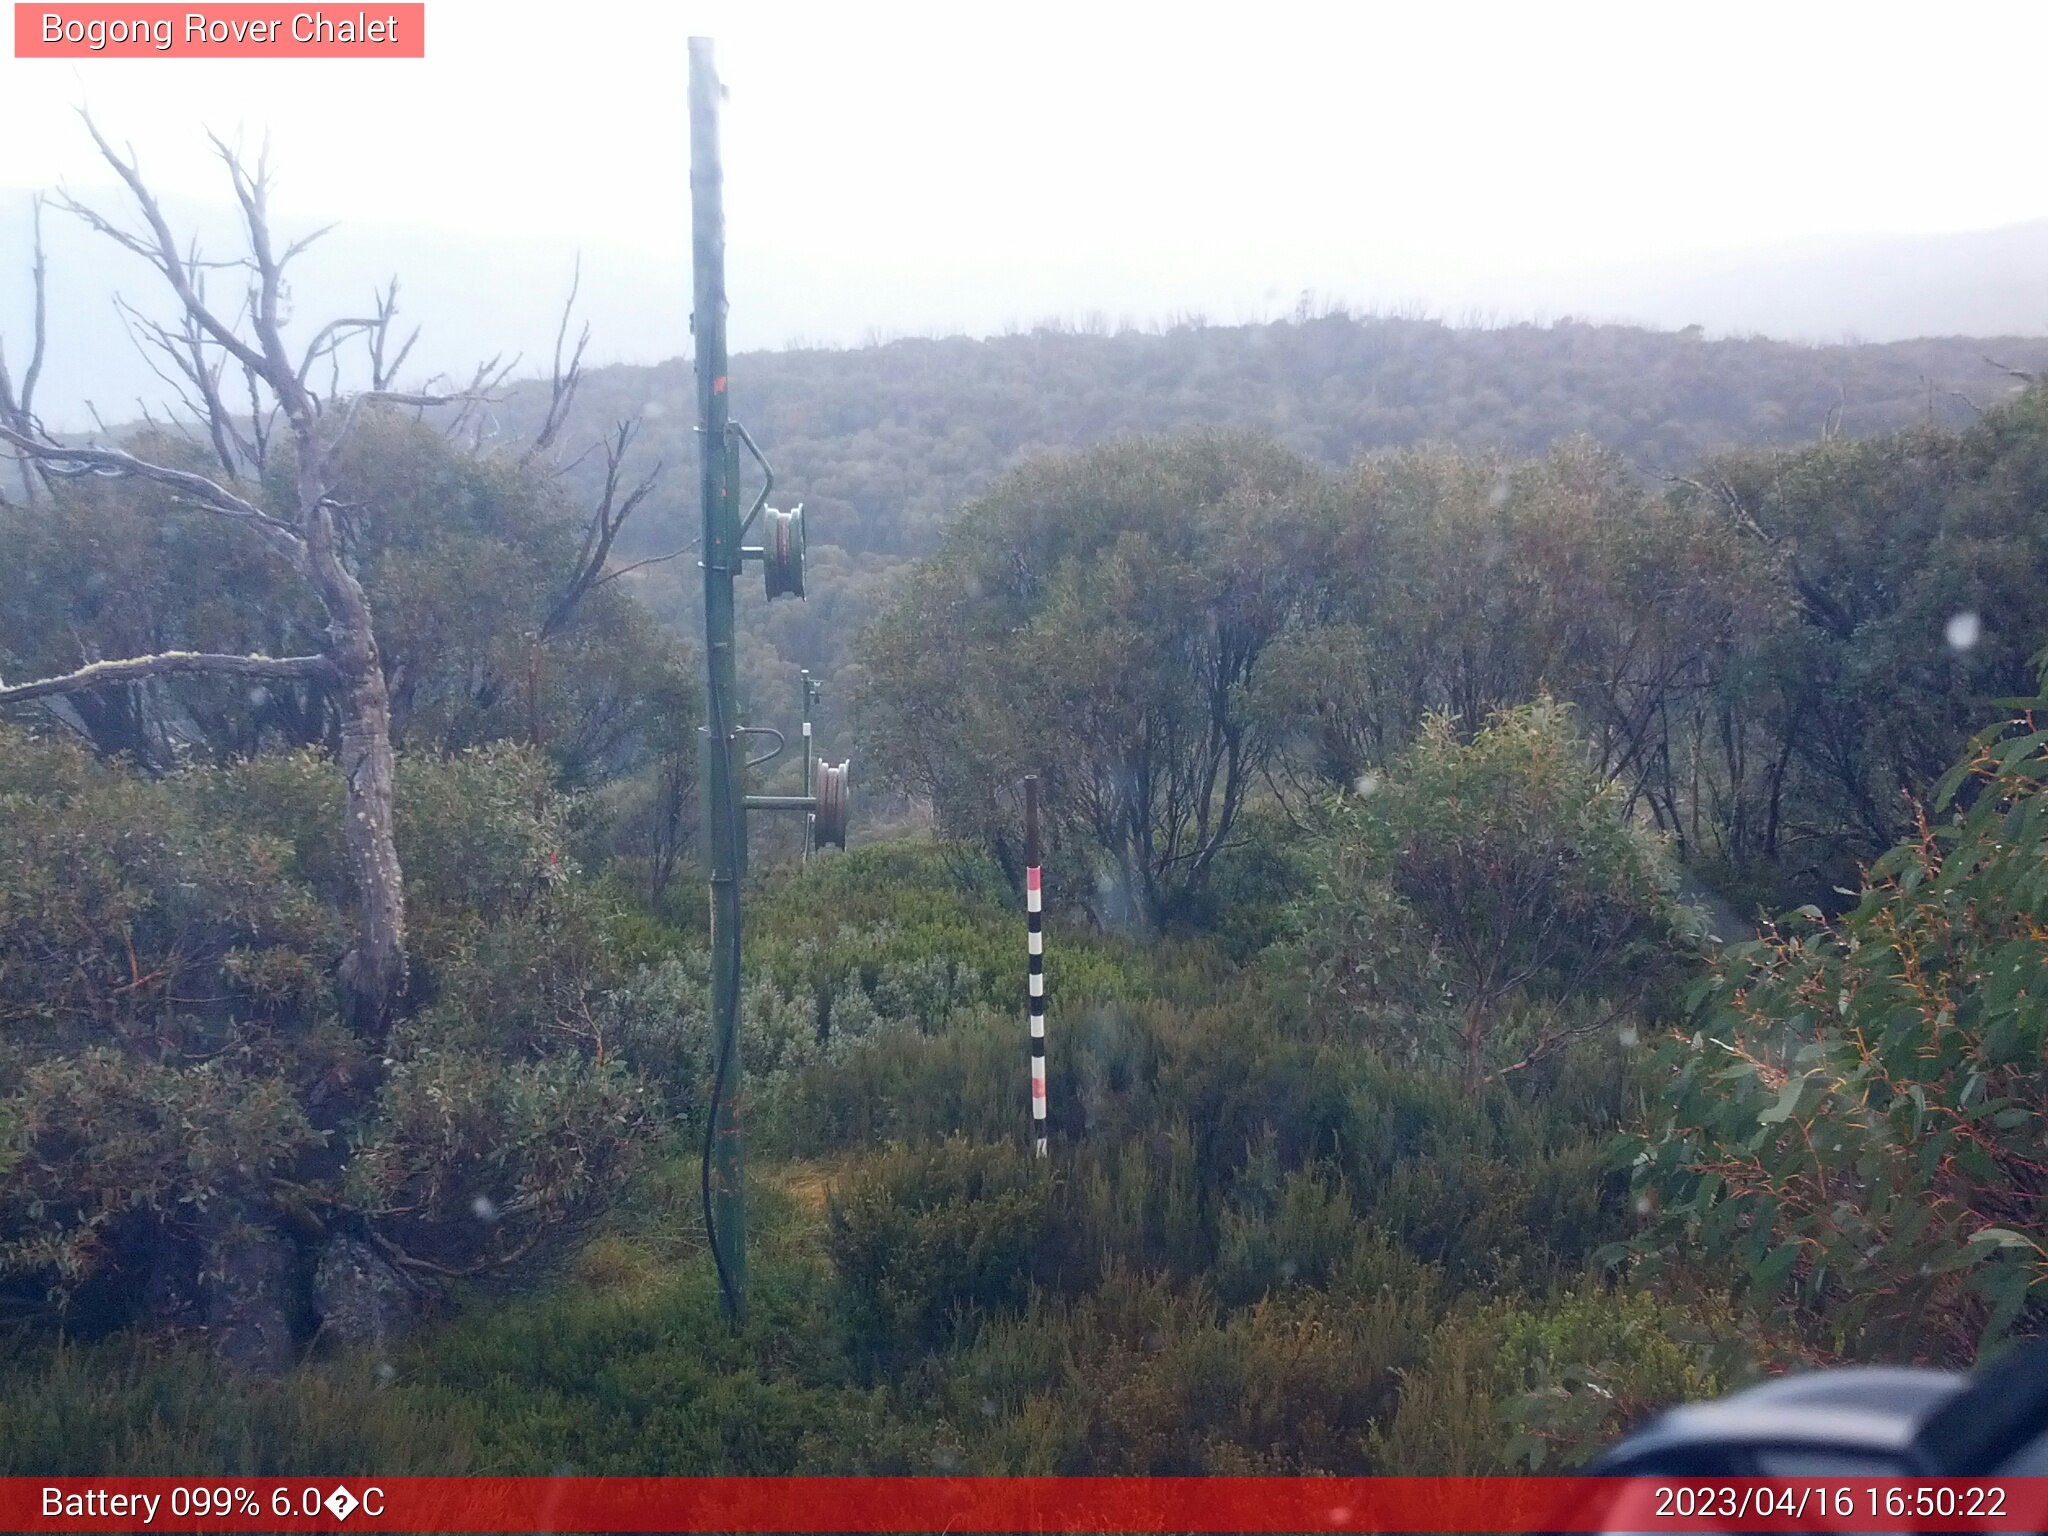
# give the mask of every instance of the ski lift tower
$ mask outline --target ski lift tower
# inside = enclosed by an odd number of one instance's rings
[[[730,414],[719,117],[721,95],[711,38],[691,38],[688,45],[693,249],[693,315],[701,503],[706,705],[702,742],[703,819],[710,884],[714,1065],[702,1162],[702,1194],[706,1226],[724,1308],[735,1325],[744,1316],[746,1291],[739,1001],[741,955],[741,881],[746,869],[746,814],[749,810],[799,812],[813,818],[811,841],[844,845],[847,799],[847,764],[817,763],[814,782],[806,738],[806,793],[792,796],[748,795],[746,773],[779,755],[783,744],[779,730],[738,724],[734,620],[736,579],[747,561],[762,564],[767,599],[804,595],[804,524],[801,504],[785,513],[767,506],[775,476],[751,436]],[[738,510],[743,447],[762,475],[762,487],[743,518]],[[773,738],[773,746],[761,757],[747,759],[744,744],[752,735]],[[745,537],[764,518],[761,545],[748,546]]]

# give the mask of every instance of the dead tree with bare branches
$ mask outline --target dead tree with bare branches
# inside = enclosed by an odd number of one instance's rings
[[[9,371],[4,344],[0,346],[0,426],[26,436],[43,436],[42,426],[34,411],[34,399],[46,351],[47,315],[47,266],[42,236],[43,199],[39,196],[32,201],[32,278],[33,308],[31,348],[27,364],[18,385]],[[32,463],[24,457],[18,465],[24,494],[31,503],[37,499],[39,477]]]
[[[365,589],[348,563],[338,522],[337,455],[357,412],[380,403],[431,406],[446,396],[398,394],[389,387],[411,341],[389,348],[397,286],[380,295],[371,315],[330,320],[299,347],[287,342],[287,270],[320,232],[278,247],[268,207],[270,179],[264,155],[251,168],[236,148],[213,140],[237,199],[246,251],[229,261],[213,261],[178,242],[132,153],[117,150],[86,115],[87,130],[133,200],[134,222],[119,222],[65,194],[55,203],[149,264],[175,298],[177,320],[168,325],[124,309],[138,342],[153,355],[184,416],[203,430],[218,471],[203,474],[138,456],[112,441],[67,442],[45,429],[33,411],[33,390],[43,357],[44,269],[37,240],[35,346],[18,390],[0,370],[0,440],[19,461],[27,495],[76,477],[97,476],[145,481],[169,492],[173,503],[235,524],[290,566],[316,595],[326,619],[327,643],[319,654],[284,657],[222,655],[181,651],[92,663],[65,675],[0,686],[0,705],[23,703],[133,681],[197,674],[318,679],[330,688],[339,713],[339,757],[346,787],[344,837],[356,898],[353,942],[339,969],[343,992],[355,1026],[378,1037],[387,1031],[408,979],[405,897],[393,832],[395,779],[387,685]],[[266,505],[259,476],[279,445],[289,446],[292,495],[287,505]],[[352,343],[368,350],[369,388],[343,394],[339,354]],[[234,310],[218,308],[206,291],[225,272],[241,287]]]

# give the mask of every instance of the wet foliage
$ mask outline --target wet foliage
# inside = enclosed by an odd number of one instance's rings
[[[2036,686],[2048,409],[2034,393],[1971,426],[1714,460],[1662,488],[1591,442],[1396,452],[1333,471],[1311,446],[1222,433],[1119,442],[993,479],[869,638],[867,697],[942,828],[789,866],[763,842],[750,883],[743,1034],[753,1248],[749,1318],[725,1326],[701,1235],[696,1154],[711,1058],[702,913],[682,878],[680,661],[647,612],[610,587],[587,632],[541,646],[533,590],[561,552],[562,516],[517,476],[392,424],[359,470],[418,519],[358,530],[404,675],[398,814],[414,949],[412,988],[388,1038],[351,1029],[335,995],[350,895],[320,701],[160,687],[0,727],[0,1469],[9,1472],[1488,1472],[1572,1465],[1655,1407],[1798,1363],[1901,1357],[1958,1362],[2041,1325],[2042,732]],[[59,501],[2,580],[6,676],[54,646],[280,645],[304,619],[251,568],[234,604],[206,576],[227,551],[99,487]],[[1049,778],[1051,1158],[1030,1156],[1015,807],[991,788],[1034,766]],[[318,1309],[318,1259],[345,1239],[423,1298],[410,1334],[345,1344]],[[151,585],[122,549],[146,532],[179,581]],[[1679,896],[1704,885],[1740,910],[1705,919]]]

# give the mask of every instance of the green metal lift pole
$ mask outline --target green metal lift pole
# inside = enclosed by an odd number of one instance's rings
[[[711,38],[692,37],[688,44],[694,287],[693,324],[698,405],[707,676],[703,816],[710,862],[712,1013],[717,1061],[702,1172],[713,1256],[727,1316],[737,1324],[745,1309],[745,1248],[740,1100],[739,993],[741,943],[739,886],[744,835],[743,788],[736,780],[736,672],[734,648],[734,584],[741,562],[734,447],[730,440],[718,82]]]

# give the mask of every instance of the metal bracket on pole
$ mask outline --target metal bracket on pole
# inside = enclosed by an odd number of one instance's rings
[[[836,764],[818,762],[817,793],[801,795],[745,795],[742,804],[747,811],[804,812],[810,815],[818,844],[845,847],[850,760]]]
[[[762,766],[780,756],[785,749],[785,738],[780,730],[772,727],[742,726],[735,729],[734,736],[757,735],[773,736],[775,744],[770,751],[758,757],[747,759],[743,765],[747,770]]]
[[[739,536],[743,540],[767,502],[775,481],[773,469],[744,426],[737,422],[728,422],[729,431],[747,448],[764,475],[764,483],[755,501],[741,524]]]

